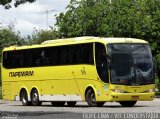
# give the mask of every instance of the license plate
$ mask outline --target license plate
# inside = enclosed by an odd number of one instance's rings
[[[132,99],[139,99],[139,96],[132,96]]]

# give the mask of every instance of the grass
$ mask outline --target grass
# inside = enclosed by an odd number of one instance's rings
[[[155,95],[160,95],[160,92],[155,92]]]

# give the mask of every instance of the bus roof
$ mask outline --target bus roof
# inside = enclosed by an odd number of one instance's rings
[[[87,36],[83,36],[83,37],[67,38],[63,39],[49,40],[45,41],[38,45],[22,46],[11,46],[3,49],[5,50],[2,51],[13,50],[28,49],[42,47],[57,46],[63,45],[76,44],[84,43],[99,42],[106,44],[117,43],[140,43],[147,44],[149,43],[144,40],[132,38],[111,38],[95,37]]]
[[[100,41],[98,42],[103,42],[107,44],[112,43],[148,43],[145,41],[140,39],[130,38],[110,38],[96,37],[91,37],[83,36],[85,37],[81,37],[71,38],[63,39],[51,40],[45,41],[41,44],[48,44],[63,43],[74,42],[78,43],[85,42],[96,42]]]

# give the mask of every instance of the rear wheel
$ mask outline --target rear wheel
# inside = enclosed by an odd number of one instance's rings
[[[127,107],[131,107],[135,105],[137,101],[121,101],[119,102],[122,106]]]
[[[33,106],[39,106],[43,103],[40,101],[39,100],[39,95],[37,90],[35,89],[33,89],[31,93],[31,99]]]
[[[28,106],[32,105],[31,101],[28,101],[28,95],[26,90],[22,90],[21,95],[20,93],[20,98],[22,102],[23,106]]]
[[[67,102],[67,105],[71,107],[74,107],[75,106],[77,102],[75,101],[69,101],[71,102]]]
[[[63,101],[53,101],[51,102],[52,106],[60,107],[64,106],[65,102]]]

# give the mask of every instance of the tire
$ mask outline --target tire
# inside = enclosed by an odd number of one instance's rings
[[[127,107],[131,107],[135,105],[137,101],[121,101],[119,102],[122,106]]]
[[[85,98],[89,106],[93,107],[97,106],[97,104],[95,94],[93,90],[94,89],[88,89],[86,93]]]
[[[39,100],[39,95],[37,90],[35,88],[31,93],[31,97],[32,105],[35,106],[39,106],[43,103],[40,101]]]
[[[105,102],[97,102],[97,106],[100,107],[102,107],[103,106]]]
[[[61,101],[53,101],[51,102],[52,106],[60,107],[64,106],[65,102]]]
[[[22,90],[21,95],[20,93],[20,98],[22,102],[23,107],[24,106],[28,106],[32,105],[31,101],[28,101],[28,95],[26,90]]]
[[[77,102],[75,101],[69,101],[71,102],[67,102],[67,105],[71,107],[74,107],[75,106]]]

